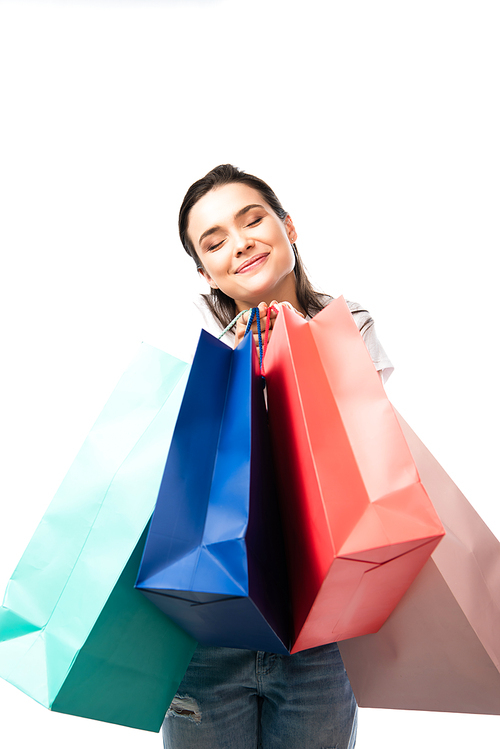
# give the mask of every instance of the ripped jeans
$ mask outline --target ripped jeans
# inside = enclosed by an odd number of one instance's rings
[[[357,706],[336,643],[287,656],[237,649],[199,646],[165,718],[162,731],[165,749],[353,749],[356,740]]]

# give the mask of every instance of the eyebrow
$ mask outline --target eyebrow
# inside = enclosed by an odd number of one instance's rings
[[[237,219],[244,215],[252,209],[255,208],[260,208],[263,210],[265,210],[264,206],[257,204],[249,204],[235,213],[233,218]],[[221,229],[221,226],[216,225],[203,232],[198,241],[200,246],[203,239],[215,233]]]

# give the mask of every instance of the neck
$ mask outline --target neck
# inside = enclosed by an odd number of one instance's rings
[[[306,310],[302,309],[298,300],[296,289],[296,282],[295,275],[292,270],[292,273],[284,279],[284,283],[278,288],[274,288],[267,293],[263,293],[261,298],[257,299],[235,300],[236,310],[240,312],[259,305],[263,301],[268,307],[273,302],[288,302],[298,311],[306,315]]]

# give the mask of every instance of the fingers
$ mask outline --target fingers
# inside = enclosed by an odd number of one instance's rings
[[[285,306],[303,318],[305,318],[305,315],[294,307],[291,303],[290,303],[286,301],[282,302],[272,302],[270,306],[276,306],[278,309],[284,306]]]
[[[248,322],[252,313],[251,309],[245,312],[239,319],[236,324],[235,331],[235,341],[234,346],[235,348],[243,339],[247,330]],[[251,331],[258,342],[257,325],[255,315],[251,327]],[[259,317],[262,321],[263,314],[265,317],[265,313],[259,305]]]
[[[247,325],[248,320],[244,314],[237,322],[235,329],[235,337],[234,348],[243,340],[245,333]]]
[[[251,313],[250,309],[241,316],[236,324],[235,331],[235,339],[234,348],[244,339]],[[264,336],[268,306],[265,302],[261,302],[258,306],[258,313],[261,330],[261,335]],[[259,346],[258,327],[256,316],[255,315],[250,329],[257,347]],[[277,315],[274,312],[274,317]]]
[[[288,302],[280,302],[273,300],[269,305],[265,302],[261,302],[258,306],[258,311],[262,337],[264,337],[266,326],[268,326],[268,342],[270,339],[272,330],[280,309],[282,306],[286,306],[302,317],[306,316],[295,308]],[[241,316],[236,325],[235,330],[235,347],[243,340],[251,313],[250,309]],[[258,332],[258,328],[255,316],[251,328],[255,343],[259,346]],[[267,322],[268,310],[269,312],[269,325]]]

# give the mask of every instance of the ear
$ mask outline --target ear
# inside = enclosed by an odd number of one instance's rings
[[[297,233],[290,215],[287,215],[285,219],[285,227],[289,241],[293,244],[297,238]]]
[[[214,289],[218,289],[219,288],[205,269],[201,268],[198,268],[198,270],[199,274],[203,277],[210,286],[210,287]]]

